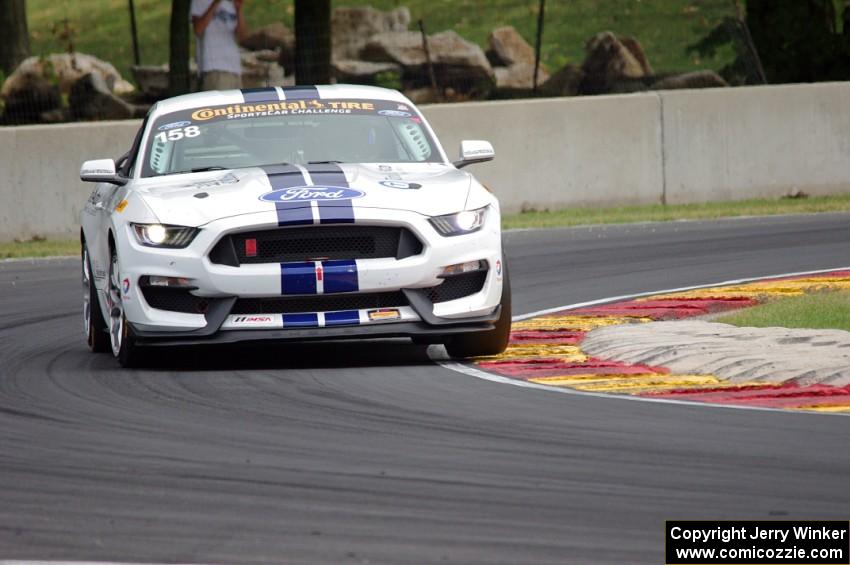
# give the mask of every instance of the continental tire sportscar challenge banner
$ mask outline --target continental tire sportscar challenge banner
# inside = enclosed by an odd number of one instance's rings
[[[665,531],[665,564],[670,565],[735,564],[771,565],[776,564],[815,565],[850,564],[850,522],[844,521],[667,521]]]

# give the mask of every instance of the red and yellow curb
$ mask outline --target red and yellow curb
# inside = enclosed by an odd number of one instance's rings
[[[565,387],[580,391],[732,405],[839,413],[850,412],[850,386],[804,385],[791,381],[779,384],[759,381],[731,382],[710,374],[674,374],[666,368],[601,360],[585,354],[580,346],[587,332],[600,327],[655,321],[684,319],[753,306],[773,299],[819,291],[850,290],[850,269],[813,275],[769,279],[754,282],[662,294],[625,301],[561,311],[514,323],[509,348],[500,355],[475,359],[476,368],[504,377],[556,387]]]

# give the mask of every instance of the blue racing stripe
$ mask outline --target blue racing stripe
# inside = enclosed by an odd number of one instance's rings
[[[318,201],[318,207],[320,224],[355,223],[352,200]],[[318,164],[308,166],[308,171],[314,184],[325,186],[334,186],[348,188],[349,184],[342,169],[337,164]]]
[[[351,200],[341,200],[337,201],[318,201],[318,206],[320,222],[322,224],[355,223],[354,208]]]
[[[355,260],[331,260],[322,262],[324,282],[324,293],[328,294],[333,293],[355,292],[359,290],[359,285],[357,265]]]
[[[301,313],[297,314],[283,314],[283,328],[294,327],[318,327],[318,315],[315,313]]]
[[[324,314],[325,322],[325,326],[355,325],[359,325],[359,311],[354,310],[352,311],[348,311],[328,312]]]
[[[261,88],[247,88],[241,89],[245,103],[250,103],[274,101],[278,101],[279,97],[275,88],[271,87],[265,87]]]
[[[302,86],[284,87],[283,89],[286,100],[317,99],[320,98],[318,90],[316,86],[300,85]]]
[[[279,226],[308,225],[313,223],[313,217],[310,202],[302,201],[298,202],[275,202]],[[273,190],[304,186],[306,182],[300,168],[290,165],[271,165],[262,167],[266,174]]]
[[[317,290],[315,262],[289,262],[280,264],[281,272],[281,294],[286,295],[311,294],[316,294]]]

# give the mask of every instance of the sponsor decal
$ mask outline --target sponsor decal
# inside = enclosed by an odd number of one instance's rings
[[[407,111],[409,111],[409,107],[407,105],[403,104],[398,104],[397,107],[398,110]]]
[[[312,186],[305,186],[286,188],[271,191],[264,194],[259,197],[260,200],[277,203],[284,202],[302,202],[343,200],[359,198],[366,194],[362,191],[343,187],[333,186],[314,185]]]
[[[379,183],[382,185],[390,188],[401,189],[417,189],[421,188],[421,185],[417,183],[410,183],[402,181],[396,180],[386,180]]]
[[[380,110],[377,114],[390,117],[410,117],[413,115],[408,112],[397,110]]]
[[[386,165],[379,165],[378,168],[380,171],[385,172],[389,172],[393,170],[392,166]]]
[[[497,260],[496,263],[496,274],[499,276],[503,275],[502,274],[502,264],[501,260]]]
[[[232,173],[227,173],[227,174],[219,178],[207,181],[194,182],[184,186],[201,189],[212,188],[239,183],[239,179]]]
[[[128,201],[125,199],[119,202],[116,206],[114,210],[116,213],[120,213],[124,211],[128,204]]]
[[[122,282],[122,292],[124,295],[128,295],[130,291],[131,284],[129,278],[125,278]]]
[[[301,99],[275,102],[234,104],[226,106],[208,107],[197,109],[191,114],[191,118],[194,122],[211,120],[215,118],[230,119],[281,115],[306,114],[335,114],[372,113],[376,110],[374,102],[342,100]]]
[[[178,121],[162,125],[158,127],[158,131],[166,131],[177,128],[180,128],[191,125],[191,121]]]
[[[370,321],[390,321],[399,320],[401,317],[400,311],[397,309],[378,309],[376,310],[370,310],[367,312]]]
[[[245,324],[260,323],[270,323],[274,321],[271,316],[239,316],[233,319],[233,323],[241,323]]]

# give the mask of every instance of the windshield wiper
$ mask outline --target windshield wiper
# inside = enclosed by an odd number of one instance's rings
[[[216,170],[227,170],[227,167],[217,166],[206,166],[190,169],[191,170],[174,171],[166,173],[162,173],[154,176],[164,176],[178,174],[187,174],[191,173],[211,171]]]
[[[316,161],[308,161],[308,164],[340,164],[345,163],[344,161],[336,160],[318,160]]]

